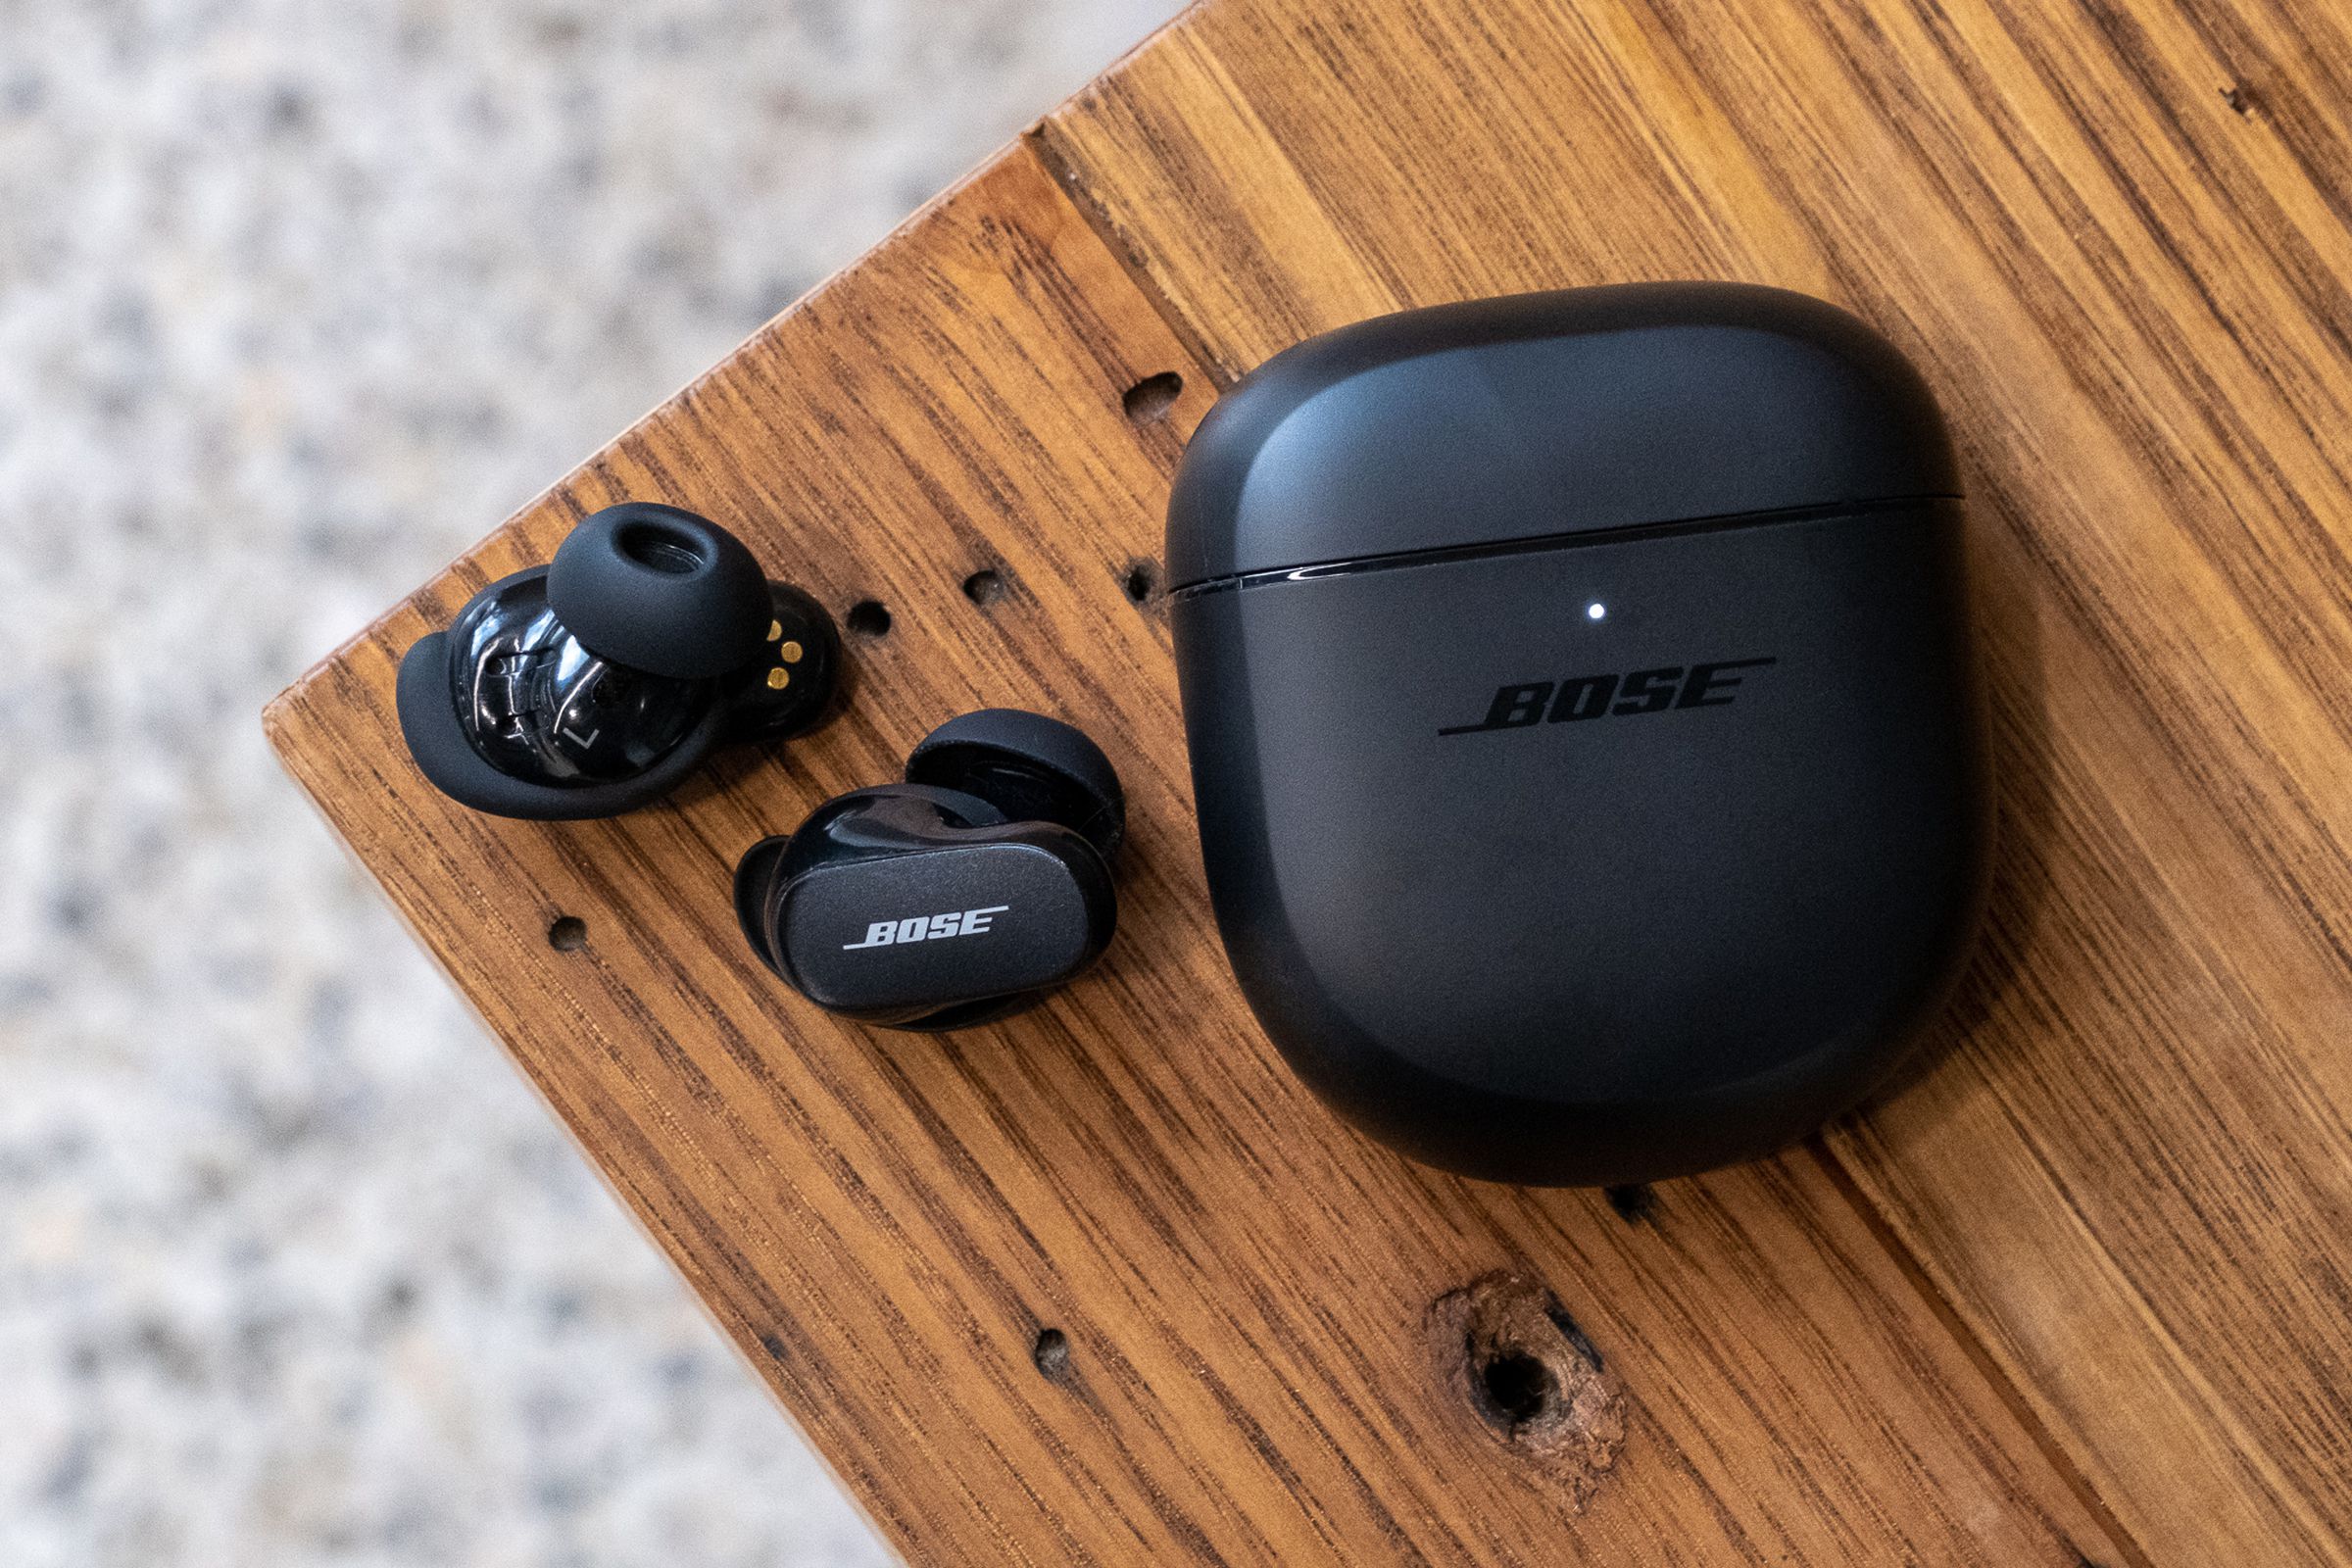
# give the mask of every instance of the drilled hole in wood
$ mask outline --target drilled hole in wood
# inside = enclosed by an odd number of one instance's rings
[[[962,589],[964,596],[976,606],[987,607],[1001,599],[1005,591],[1005,585],[1000,571],[985,568],[972,573],[963,580]]]
[[[1657,1200],[1653,1190],[1645,1184],[1628,1184],[1603,1188],[1604,1198],[1618,1217],[1629,1223],[1639,1223],[1648,1220],[1654,1213]]]
[[[1172,370],[1147,376],[1127,389],[1122,396],[1122,406],[1128,419],[1139,426],[1163,418],[1183,391],[1182,376]]]
[[[1136,560],[1129,564],[1122,578],[1122,590],[1131,603],[1141,606],[1149,603],[1157,589],[1157,565],[1150,560]]]
[[[880,638],[891,630],[892,618],[890,611],[878,601],[865,600],[853,605],[845,617],[847,626],[852,632],[862,636]]]
[[[584,921],[576,916],[565,915],[558,918],[548,928],[547,938],[552,949],[561,952],[572,952],[583,948],[587,941],[587,929]]]
[[[2240,82],[2223,89],[2223,95],[2227,104],[2232,111],[2241,116],[2249,115],[2255,105],[2252,90]]]
[[[1033,1362],[1039,1372],[1050,1378],[1058,1379],[1067,1372],[1070,1360],[1070,1350],[1065,1333],[1055,1328],[1045,1328],[1038,1334],[1033,1346]]]

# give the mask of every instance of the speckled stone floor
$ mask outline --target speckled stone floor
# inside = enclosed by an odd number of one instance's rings
[[[12,1568],[312,1564],[858,1564],[886,1556],[786,1422],[274,767],[256,721],[270,693],[514,507],[1151,28],[1173,0],[0,0],[0,1563]]]

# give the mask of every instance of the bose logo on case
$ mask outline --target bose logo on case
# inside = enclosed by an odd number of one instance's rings
[[[986,933],[994,914],[1008,911],[1009,906],[994,906],[874,922],[869,925],[863,940],[844,945],[844,951],[913,943]]]
[[[1440,737],[1597,718],[1605,716],[1652,713],[1677,709],[1729,706],[1742,678],[1736,671],[1773,665],[1774,657],[1635,670],[1631,673],[1591,675],[1562,680],[1507,684],[1496,689],[1482,722],[1439,728]]]

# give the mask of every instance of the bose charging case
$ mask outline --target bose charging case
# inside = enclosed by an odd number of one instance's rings
[[[1208,884],[1226,949],[1252,1009],[1280,1051],[1321,1098],[1367,1131],[1426,1163],[1491,1179],[1547,1185],[1621,1184],[1685,1174],[1772,1152],[1856,1102],[1901,1059],[1953,982],[1984,901],[1989,799],[1966,609],[1959,486],[1948,439],[1927,385],[1895,348],[1852,316],[1809,296],[1750,285],[1677,283],[1596,287],[1416,310],[1336,330],[1278,355],[1225,395],[1192,440],[1173,490],[1166,540],[1172,621]]]

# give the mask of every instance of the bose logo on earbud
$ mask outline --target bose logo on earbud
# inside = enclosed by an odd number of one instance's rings
[[[912,943],[985,933],[990,928],[993,914],[1008,911],[1008,905],[875,922],[868,926],[863,940],[844,945],[845,951]]]

